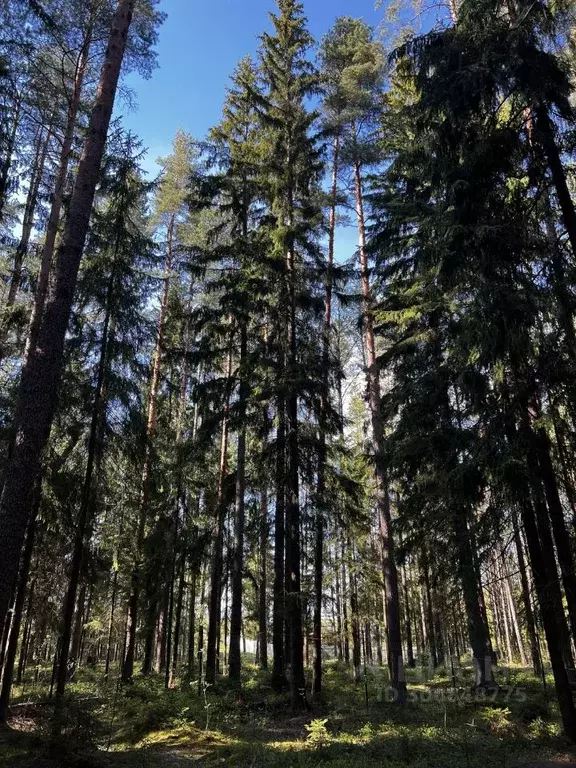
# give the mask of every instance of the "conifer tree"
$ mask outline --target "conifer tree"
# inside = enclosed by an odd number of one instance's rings
[[[271,214],[273,218],[271,258],[279,275],[278,309],[280,321],[278,345],[282,356],[279,362],[278,405],[279,419],[285,408],[286,471],[283,491],[285,502],[285,533],[286,613],[289,635],[289,678],[292,704],[296,709],[306,704],[304,669],[301,588],[299,401],[302,378],[298,339],[299,288],[305,255],[315,255],[314,228],[319,224],[319,214],[314,194],[321,166],[318,145],[312,133],[317,114],[307,111],[305,98],[315,93],[318,87],[318,76],[306,55],[313,41],[307,30],[302,5],[294,0],[278,0],[278,14],[271,14],[273,33],[265,33],[261,38],[260,59],[264,94],[259,101],[259,111],[267,132],[268,160],[265,177]],[[281,513],[277,504],[276,514]]]

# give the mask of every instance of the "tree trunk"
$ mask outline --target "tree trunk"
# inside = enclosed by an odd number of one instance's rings
[[[403,562],[401,570],[404,604],[404,612],[406,636],[407,658],[407,666],[413,669],[416,665],[414,657],[413,645],[412,622],[408,584],[406,576],[406,568]]]
[[[458,552],[459,573],[465,605],[468,629],[468,636],[474,659],[476,686],[489,686],[493,683],[492,656],[488,634],[488,628],[482,613],[480,592],[482,588],[474,561],[474,548],[472,544],[469,522],[462,509],[458,509],[454,516],[454,529]]]
[[[563,220],[574,255],[576,255],[576,212],[567,182],[559,151],[555,140],[553,126],[546,106],[540,104],[535,108],[536,126],[542,146],[546,155],[562,213]]]
[[[13,115],[12,128],[7,143],[5,155],[3,161],[0,165],[0,222],[3,218],[4,208],[8,198],[10,170],[12,165],[17,133],[20,121],[20,117],[22,104],[22,99],[19,94],[16,94],[14,116]]]
[[[147,522],[153,460],[153,439],[156,428],[158,397],[160,387],[165,328],[168,310],[168,304],[173,256],[173,242],[176,216],[172,215],[169,221],[165,264],[164,287],[158,320],[156,344],[154,352],[148,406],[143,467],[142,471],[139,510],[135,545],[136,561],[132,569],[128,614],[126,654],[122,666],[122,682],[128,682],[132,679],[134,666],[139,603],[141,586],[141,560]]]
[[[342,543],[341,555],[342,569],[342,606],[343,624],[344,646],[344,658],[345,664],[348,668],[350,665],[350,655],[349,634],[348,611],[347,605],[348,595],[347,582],[346,565],[344,557],[344,543]]]
[[[39,328],[37,345],[32,345],[22,372],[15,421],[17,431],[13,452],[7,467],[6,478],[0,501],[0,550],[3,554],[0,564],[0,636],[8,609],[11,591],[16,579],[21,550],[31,511],[34,488],[40,469],[41,456],[48,440],[56,404],[63,357],[65,336],[72,308],[78,273],[89,224],[98,176],[103,155],[135,0],[119,0],[113,23],[92,113],[70,204],[67,222],[58,252],[54,288],[46,307]]]
[[[27,591],[27,585],[34,545],[37,522],[37,516],[41,499],[41,491],[39,485],[36,492],[35,506],[28,529],[20,570],[14,612],[4,665],[0,695],[0,724],[6,723],[8,714],[13,677],[24,604]]]
[[[510,577],[505,559],[504,551],[502,550],[501,555],[503,582],[504,589],[516,644],[522,665],[525,666],[527,662],[518,616],[512,590]]]
[[[286,528],[285,532],[287,589],[286,601],[289,637],[290,674],[289,678],[292,709],[307,708],[304,666],[301,591],[301,551],[300,528],[299,467],[299,439],[298,396],[293,382],[287,396],[287,442],[286,505]],[[287,254],[287,289],[289,306],[288,333],[287,343],[288,353],[287,365],[289,381],[294,382],[298,375],[297,371],[298,361],[296,323],[296,300],[297,284],[295,251],[292,247]]]
[[[536,676],[540,678],[542,671],[540,661],[540,656],[535,622],[530,595],[530,588],[526,571],[526,566],[522,541],[518,524],[517,511],[513,509],[512,514],[513,532],[521,584],[524,609],[527,630],[530,647],[533,670]]]
[[[379,374],[376,353],[371,289],[369,275],[363,197],[360,165],[357,160],[354,165],[355,191],[359,238],[359,252],[363,299],[363,316],[367,364],[367,372],[368,398],[371,421],[375,463],[376,489],[376,507],[382,547],[382,565],[386,596],[387,639],[388,643],[388,660],[391,684],[399,703],[404,703],[406,696],[406,685],[403,661],[399,593],[388,485],[388,480],[385,460],[384,427],[381,412],[381,395]]]
[[[182,560],[181,569],[177,595],[175,619],[174,624],[174,634],[171,672],[169,685],[170,689],[174,687],[178,669],[178,665],[180,654],[180,645],[182,630],[182,619],[184,599],[186,558],[183,553]]]
[[[60,645],[60,657],[58,666],[56,695],[58,700],[63,697],[67,680],[68,666],[74,612],[86,549],[90,537],[93,512],[94,471],[98,463],[98,451],[101,446],[100,432],[103,401],[105,394],[105,381],[108,363],[109,333],[114,305],[115,268],[112,266],[106,297],[106,312],[100,344],[100,351],[94,400],[92,410],[87,456],[87,461],[81,499],[81,504],[76,525],[76,531],[68,587],[63,608],[62,631]],[[114,258],[117,256],[119,244],[115,243]]]
[[[58,171],[52,197],[50,211],[47,223],[44,244],[42,251],[33,307],[29,324],[26,355],[37,346],[37,340],[49,286],[49,280],[54,254],[70,161],[72,153],[86,70],[89,60],[93,29],[93,21],[88,27],[77,60],[72,93],[68,106],[65,128],[60,155]]]
[[[268,508],[268,496],[267,489],[264,489],[261,494],[260,542],[260,570],[259,601],[258,615],[259,619],[259,660],[260,668],[264,670],[268,669],[268,640],[267,617],[268,608],[267,567],[268,541],[269,531]]]
[[[31,234],[33,229],[38,200],[39,191],[46,162],[49,147],[52,136],[52,129],[50,128],[45,135],[42,127],[38,134],[35,158],[26,201],[23,219],[21,236],[15,253],[13,269],[8,293],[5,304],[5,310],[14,306],[22,280],[24,259],[28,251]],[[9,318],[4,319],[2,331],[2,343],[4,342],[9,323]]]
[[[360,623],[358,599],[358,593],[356,569],[357,569],[356,554],[349,540],[348,543],[348,548],[352,553],[353,562],[352,563],[352,569],[350,573],[350,598],[352,641],[352,657],[354,677],[354,681],[357,685],[361,680],[361,656],[360,633]]]
[[[230,339],[227,368],[227,390],[222,423],[220,461],[218,490],[216,503],[211,572],[206,656],[205,675],[206,683],[213,685],[215,683],[219,660],[219,645],[218,641],[221,617],[221,602],[224,532],[226,507],[224,496],[224,487],[228,466],[227,459],[229,428],[230,382],[232,371],[232,339]]]
[[[566,526],[555,474],[550,454],[550,442],[546,431],[541,427],[534,434],[543,484],[557,553],[568,612],[572,637],[576,639],[576,576],[574,562],[570,544],[570,538]]]
[[[110,613],[108,627],[107,646],[105,666],[104,680],[107,681],[109,677],[110,668],[112,656],[112,642],[114,630],[115,612],[117,599],[118,585],[118,568],[115,566],[112,584],[112,590],[110,604]]]
[[[284,644],[285,602],[285,572],[284,568],[285,542],[285,493],[284,489],[285,463],[285,406],[283,398],[278,397],[278,425],[276,439],[276,493],[274,535],[274,576],[273,589],[274,595],[272,633],[273,655],[272,688],[277,692],[283,691],[287,683],[285,672]]]
[[[426,639],[428,641],[431,665],[434,670],[437,667],[439,662],[436,643],[436,639],[434,623],[434,611],[430,578],[428,567],[428,559],[425,552],[422,558],[421,566],[425,590],[425,606],[424,623]]]
[[[230,622],[229,679],[240,682],[241,664],[240,644],[241,640],[243,588],[244,552],[245,506],[245,496],[246,484],[245,475],[246,453],[246,406],[248,395],[248,385],[245,368],[247,361],[247,324],[243,322],[240,331],[239,387],[238,414],[240,425],[237,441],[237,465],[235,511],[234,544],[231,567],[231,607]]]
[[[528,498],[524,497],[522,505],[522,517],[526,534],[532,570],[545,632],[562,722],[566,734],[572,741],[576,741],[576,713],[569,679],[562,652],[563,640],[557,624],[557,616],[553,603],[550,599],[549,590],[551,584],[550,577],[545,562],[533,508]]]
[[[317,700],[321,700],[322,690],[322,611],[323,597],[324,516],[327,508],[326,489],[326,466],[327,456],[325,414],[329,405],[329,370],[332,315],[333,271],[337,204],[340,139],[337,135],[334,140],[329,222],[329,235],[322,348],[322,369],[323,375],[319,425],[320,437],[320,444],[318,460],[317,483],[316,534],[314,564],[314,585],[315,595],[313,625],[314,650],[312,696]]]

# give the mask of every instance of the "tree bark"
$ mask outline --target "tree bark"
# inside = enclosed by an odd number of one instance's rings
[[[318,460],[317,483],[316,533],[314,563],[314,585],[315,595],[313,625],[314,650],[312,696],[319,701],[322,695],[322,625],[324,546],[325,513],[327,508],[326,489],[326,469],[327,453],[325,415],[329,405],[329,373],[332,318],[332,308],[334,253],[337,204],[340,140],[338,135],[334,138],[333,153],[332,178],[331,182],[326,285],[324,305],[324,317],[322,347],[322,370],[323,374],[319,429],[320,444]]]
[[[553,126],[546,106],[541,104],[535,108],[536,126],[542,146],[546,155],[562,213],[563,220],[574,255],[576,255],[576,211],[567,182],[559,151],[555,140]]]
[[[390,505],[387,472],[385,458],[384,429],[381,412],[381,398],[380,381],[376,353],[372,300],[368,263],[362,184],[360,164],[357,160],[354,165],[356,207],[359,237],[359,253],[363,300],[363,317],[367,364],[367,372],[368,398],[371,420],[376,482],[376,503],[382,550],[382,565],[386,596],[387,639],[388,645],[388,661],[391,685],[400,704],[404,703],[406,696],[406,684],[404,670],[402,646],[399,591]]]
[[[64,603],[56,690],[57,700],[61,699],[64,695],[68,671],[68,664],[74,612],[85,556],[85,551],[90,537],[93,511],[94,473],[98,463],[98,453],[102,442],[99,435],[103,403],[105,395],[105,382],[108,364],[109,333],[114,306],[115,269],[113,264],[109,280],[106,301],[106,313],[102,333],[94,400],[93,404],[87,453],[87,460],[80,507],[76,524],[76,532],[68,587]],[[119,244],[115,243],[114,260],[117,256]],[[80,612],[84,609],[81,601]]]
[[[6,617],[11,591],[16,579],[20,555],[32,505],[34,488],[40,469],[41,457],[47,442],[56,405],[63,358],[65,336],[72,308],[80,263],[87,234],[97,181],[106,141],[135,0],[119,0],[113,23],[94,104],[69,208],[69,215],[58,252],[53,291],[45,308],[38,332],[38,343],[31,346],[22,374],[15,418],[16,434],[14,449],[7,468],[5,482],[0,500],[0,549],[3,554],[0,564],[0,635]]]
[[[285,478],[285,405],[283,397],[278,397],[278,425],[276,439],[276,494],[274,532],[274,574],[273,591],[274,595],[272,633],[273,657],[272,686],[276,692],[282,691],[286,686],[284,646],[285,602],[285,493],[284,488]]]
[[[219,479],[216,503],[210,583],[210,589],[205,674],[206,683],[213,685],[216,679],[219,661],[219,646],[218,642],[221,618],[221,607],[222,583],[224,531],[226,507],[224,496],[224,488],[228,465],[227,457],[229,429],[230,385],[232,369],[232,339],[230,339],[227,368],[227,391],[223,414],[221,437]]]
[[[14,306],[22,280],[24,259],[28,251],[38,200],[39,191],[46,162],[49,147],[52,136],[52,128],[48,129],[45,136],[43,128],[41,128],[38,135],[35,158],[26,201],[22,225],[22,232],[15,252],[13,269],[4,309],[9,309]],[[5,318],[2,329],[2,343],[4,343],[9,319]]]
[[[530,588],[527,575],[523,546],[519,530],[517,512],[513,508],[512,515],[513,532],[521,584],[525,618],[530,648],[533,669],[536,676],[540,678],[542,671],[540,661],[540,656],[536,631],[536,626],[530,596]]]
[[[175,216],[171,215],[168,226],[167,247],[165,263],[164,286],[158,319],[157,334],[153,360],[148,406],[144,453],[135,548],[136,561],[132,570],[128,612],[126,655],[123,662],[121,678],[123,682],[128,682],[132,679],[134,665],[139,604],[141,585],[141,561],[147,521],[154,453],[153,452],[153,438],[156,430],[158,397],[160,387],[165,328],[167,317],[173,254],[173,242],[175,226]]]
[[[54,188],[41,257],[32,312],[30,319],[26,349],[26,355],[36,346],[41,322],[49,286],[49,281],[59,226],[70,160],[72,153],[86,70],[89,60],[93,29],[93,20],[87,29],[81,49],[77,60],[72,93],[69,102],[59,161],[58,171]]]
[[[266,488],[261,493],[260,541],[260,573],[258,618],[259,626],[259,663],[262,670],[268,669],[268,630],[267,626],[268,600],[268,589],[267,564],[269,528],[268,511],[268,493]]]
[[[22,105],[22,99],[20,94],[16,93],[14,114],[12,124],[12,129],[9,135],[3,162],[0,165],[0,221],[2,221],[4,209],[8,196],[8,191],[10,171],[12,165],[17,133],[20,121],[20,117]]]
[[[0,694],[0,724],[6,723],[8,715],[11,692],[22,617],[27,589],[28,580],[34,547],[38,511],[40,506],[41,496],[41,489],[37,487],[35,506],[27,533],[18,582],[17,592],[10,634],[4,664]]]
[[[243,587],[244,553],[245,501],[246,481],[245,477],[246,453],[246,407],[248,395],[248,385],[245,368],[247,361],[247,323],[243,322],[240,329],[240,348],[239,371],[240,379],[238,405],[238,416],[240,423],[237,440],[237,462],[236,485],[234,538],[234,546],[231,567],[231,597],[229,663],[229,678],[239,683],[241,670],[241,655],[240,648],[241,642]]]

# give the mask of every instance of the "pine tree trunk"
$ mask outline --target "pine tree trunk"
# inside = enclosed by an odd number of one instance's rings
[[[550,454],[550,443],[547,433],[543,428],[539,428],[534,435],[537,446],[538,457],[545,494],[557,553],[568,612],[572,637],[576,639],[576,577],[574,560],[570,545],[570,538],[566,526],[555,474]]]
[[[177,595],[174,625],[174,632],[173,647],[169,688],[173,688],[175,684],[178,668],[181,634],[184,597],[186,563],[186,559],[183,553],[181,560],[181,564]]]
[[[98,460],[97,451],[102,446],[99,434],[108,360],[109,333],[114,303],[115,270],[113,265],[108,284],[106,300],[106,313],[100,343],[100,351],[94,400],[92,410],[87,456],[87,461],[81,499],[81,504],[76,525],[76,531],[68,587],[63,608],[62,631],[60,643],[60,655],[57,674],[57,684],[56,693],[59,701],[64,695],[67,678],[70,646],[72,635],[73,618],[86,550],[90,536],[93,512],[94,475]],[[114,259],[118,252],[118,243],[115,243]],[[83,606],[83,601],[80,606],[81,611]]]
[[[276,692],[282,691],[286,686],[284,646],[285,600],[285,502],[284,482],[285,472],[285,406],[283,398],[278,397],[278,425],[276,439],[276,493],[274,535],[274,574],[273,591],[274,595],[272,633],[273,657],[272,686]]]
[[[8,715],[10,699],[22,617],[27,589],[28,580],[34,547],[38,511],[40,506],[41,494],[39,486],[36,492],[35,506],[27,533],[20,570],[13,618],[3,667],[2,682],[0,693],[0,724],[6,723]]]
[[[232,338],[228,354],[227,373],[227,392],[222,423],[220,461],[218,490],[216,504],[211,571],[205,674],[206,683],[213,685],[215,681],[219,662],[219,633],[221,617],[221,604],[224,532],[226,508],[224,501],[224,485],[227,472],[227,459],[229,428],[229,413],[230,399],[229,384],[232,372]]]
[[[238,406],[238,416],[240,423],[237,441],[237,462],[236,485],[234,538],[234,544],[231,567],[231,606],[230,623],[229,678],[239,683],[241,671],[241,656],[240,649],[242,622],[243,582],[244,558],[245,500],[246,483],[245,476],[246,454],[246,406],[248,395],[248,387],[245,370],[247,354],[247,325],[243,323],[240,330],[240,348],[239,371],[240,378]]]
[[[339,661],[343,661],[343,632],[342,621],[341,598],[340,575],[340,569],[334,557],[333,563],[335,575],[335,614],[336,624],[337,646],[337,657]]]
[[[562,655],[569,680],[573,683],[575,673],[570,636],[567,625],[555,556],[553,539],[550,527],[550,521],[540,477],[540,469],[536,452],[533,441],[533,436],[526,413],[523,413],[522,436],[525,440],[527,461],[527,465],[530,472],[530,484],[532,488],[533,509],[541,550],[541,555],[547,579],[546,599],[548,604],[554,612],[557,637],[560,639]],[[526,521],[524,521],[527,537]]]
[[[204,612],[206,584],[206,569],[203,567],[201,580],[200,601],[200,615],[198,635],[198,651],[197,655],[198,661],[198,691],[200,696],[202,688],[203,679],[205,682],[204,663]]]
[[[43,175],[52,134],[51,127],[45,135],[42,127],[38,133],[35,157],[24,212],[21,234],[14,258],[14,263],[8,293],[5,304],[5,310],[14,306],[21,285],[24,260],[28,250],[36,212],[40,187]],[[3,322],[1,343],[4,343],[9,320],[7,317]]]
[[[156,343],[154,352],[148,406],[143,466],[141,479],[139,508],[135,546],[135,561],[132,572],[128,609],[127,639],[126,654],[123,661],[121,678],[124,683],[132,680],[135,659],[136,639],[141,583],[142,551],[148,517],[148,511],[153,460],[153,439],[156,428],[158,397],[160,387],[165,328],[167,317],[173,254],[173,243],[175,228],[175,216],[171,215],[168,226],[167,247],[165,263],[164,286],[158,321]]]
[[[526,496],[522,504],[522,517],[527,539],[531,565],[547,643],[555,684],[559,707],[565,733],[572,741],[576,741],[576,713],[569,679],[562,650],[563,642],[562,633],[557,624],[557,616],[553,603],[550,599],[549,590],[551,583],[544,557],[544,551],[541,545],[535,515],[529,500]]]
[[[439,661],[436,642],[436,637],[434,623],[434,611],[430,578],[428,567],[428,558],[425,552],[422,558],[421,566],[425,590],[425,609],[424,620],[425,632],[429,647],[430,659],[433,670],[438,666]]]
[[[524,607],[524,611],[534,673],[539,678],[542,673],[538,643],[536,632],[536,626],[530,596],[530,588],[526,571],[526,567],[523,546],[518,525],[517,512],[513,508],[512,513],[513,532],[522,590],[522,598]]]
[[[107,643],[105,666],[104,680],[107,681],[109,677],[110,668],[112,657],[112,642],[114,630],[115,612],[117,600],[118,586],[118,570],[117,566],[114,570],[112,585],[112,590],[110,602],[110,613],[108,626]]]
[[[349,634],[348,611],[347,605],[348,597],[346,565],[344,555],[344,544],[342,543],[341,555],[342,569],[342,602],[343,624],[344,646],[344,656],[345,664],[348,668],[350,665],[350,655]]]
[[[553,126],[546,106],[538,105],[535,109],[536,125],[541,143],[548,160],[550,171],[562,213],[563,222],[574,254],[576,255],[576,212],[567,182],[559,151],[555,140]]]
[[[173,636],[172,631],[175,607],[175,590],[176,568],[177,559],[176,554],[176,543],[178,532],[176,527],[174,534],[172,545],[173,555],[167,592],[166,626],[165,633],[165,646],[162,654],[164,674],[164,685],[167,690],[170,686],[172,648]]]
[[[291,701],[293,709],[307,708],[304,666],[301,591],[301,562],[299,472],[299,441],[298,396],[292,383],[287,399],[287,465],[286,488],[286,555],[287,593],[286,598],[289,635],[289,645],[290,673],[289,677]],[[295,251],[291,249],[287,256],[287,276],[289,303],[288,344],[288,367],[289,380],[296,381],[298,362],[296,324],[296,258]]]
[[[72,94],[69,101],[65,127],[55,185],[52,195],[50,211],[47,223],[44,244],[42,251],[33,307],[29,324],[26,355],[35,348],[48,292],[50,276],[59,226],[70,161],[72,153],[85,76],[89,60],[93,29],[93,23],[89,23],[77,61]]]
[[[70,648],[70,660],[74,670],[78,668],[84,628],[87,591],[87,586],[85,581],[81,579],[81,584],[74,615],[72,638]]]
[[[15,103],[15,107],[11,130],[7,143],[4,158],[0,165],[0,221],[3,221],[4,215],[4,210],[8,197],[8,192],[10,172],[12,165],[17,133],[20,122],[20,118],[22,106],[22,98],[17,93]]]
[[[323,373],[322,390],[322,399],[320,407],[321,419],[319,423],[320,437],[317,477],[316,535],[314,565],[314,585],[315,595],[313,625],[314,650],[312,696],[319,701],[322,695],[322,628],[324,529],[325,525],[324,516],[327,508],[326,489],[326,466],[327,456],[325,414],[329,406],[329,378],[330,342],[332,322],[332,306],[334,253],[336,222],[340,141],[337,135],[334,140],[333,151],[332,179],[330,197],[329,231],[325,304],[322,349],[322,369]]]
[[[368,403],[370,411],[375,462],[377,515],[382,547],[382,566],[385,585],[388,652],[391,685],[396,694],[399,703],[404,703],[406,696],[406,685],[403,661],[398,576],[396,564],[386,465],[385,460],[384,427],[382,420],[380,381],[377,361],[372,306],[372,297],[369,276],[364,209],[360,163],[356,161],[354,167],[356,206],[359,236],[359,252],[363,299],[363,315],[367,364]]]
[[[492,657],[487,628],[482,612],[480,595],[482,588],[474,562],[474,555],[469,524],[461,508],[454,516],[454,528],[459,557],[458,562],[467,620],[469,641],[472,649],[475,668],[477,686],[490,686],[493,682]]]
[[[193,678],[195,665],[195,643],[196,621],[196,599],[198,575],[194,570],[191,575],[191,581],[189,599],[188,633],[187,654],[187,674],[190,679]]]
[[[507,602],[516,644],[522,665],[526,666],[527,661],[515,602],[512,591],[510,575],[509,576],[503,549],[501,554],[503,581],[504,590]]]
[[[268,638],[267,619],[268,607],[267,561],[269,529],[268,510],[268,494],[265,488],[261,493],[260,539],[260,575],[258,616],[259,630],[258,636],[259,640],[259,663],[262,670],[268,669]]]
[[[350,600],[352,639],[352,657],[354,677],[354,681],[357,685],[361,680],[361,656],[360,633],[360,622],[358,600],[358,592],[356,570],[357,566],[355,552],[348,540],[348,548],[352,553],[353,560],[352,571],[350,574]]]
[[[403,592],[406,639],[407,655],[407,664],[409,668],[413,668],[416,666],[414,656],[413,646],[412,623],[409,594],[405,565],[402,564],[401,572]]]
[[[17,429],[13,452],[6,471],[6,478],[0,501],[0,549],[3,554],[0,564],[0,636],[8,610],[11,591],[16,579],[21,550],[31,512],[34,488],[40,469],[41,457],[47,442],[56,405],[64,350],[64,340],[72,308],[78,273],[88,229],[99,171],[103,155],[135,0],[119,0],[113,23],[92,113],[72,195],[67,222],[58,251],[54,287],[41,321],[38,334],[38,344],[32,346],[23,369],[15,418]]]

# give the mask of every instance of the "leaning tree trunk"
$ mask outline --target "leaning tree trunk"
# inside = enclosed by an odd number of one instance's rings
[[[360,163],[356,161],[354,167],[356,208],[358,224],[360,265],[363,299],[363,307],[367,368],[368,402],[370,411],[375,462],[376,494],[376,507],[382,547],[382,567],[385,586],[388,651],[388,659],[391,686],[396,693],[398,702],[403,703],[406,697],[406,685],[403,661],[399,591],[390,505],[387,473],[385,460],[384,427],[381,412],[381,396],[379,372],[377,364],[371,289],[369,276],[363,196]]]
[[[41,457],[48,440],[56,405],[64,351],[64,342],[73,303],[80,263],[86,239],[93,202],[113,108],[129,28],[131,23],[135,0],[119,0],[114,18],[92,113],[73,191],[66,225],[58,251],[53,289],[40,322],[37,344],[32,345],[23,368],[15,417],[16,437],[13,451],[6,472],[6,477],[0,501],[0,549],[3,555],[0,561],[0,636],[7,613],[11,592],[17,576],[19,559],[32,505],[34,488],[40,469]]]
[[[141,584],[141,560],[147,522],[153,459],[153,439],[156,428],[158,399],[160,386],[165,328],[167,318],[173,253],[173,241],[176,218],[172,215],[169,222],[164,277],[164,287],[158,320],[156,343],[154,352],[149,397],[145,441],[145,451],[141,478],[139,508],[135,547],[136,561],[133,566],[128,608],[127,639],[125,656],[122,667],[122,679],[125,683],[132,679],[134,666],[139,603]]]
[[[50,211],[47,223],[44,244],[42,251],[32,311],[28,331],[26,354],[36,346],[38,334],[48,291],[50,276],[62,209],[70,160],[72,153],[86,70],[88,65],[93,29],[93,25],[89,24],[77,61],[72,92],[69,102],[55,185],[52,194]]]

